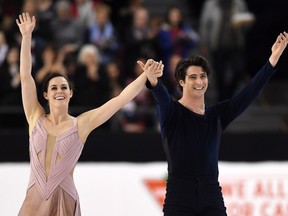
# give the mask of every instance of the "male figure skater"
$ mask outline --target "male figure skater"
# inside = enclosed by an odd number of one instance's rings
[[[288,42],[288,34],[284,31],[277,38],[271,49],[272,53],[269,59],[250,82],[240,92],[230,99],[220,102],[213,106],[208,106],[205,102],[205,93],[208,87],[208,78],[211,70],[208,62],[202,56],[192,56],[188,58],[180,60],[176,66],[175,75],[176,80],[183,94],[179,101],[174,101],[160,80],[151,72],[146,73],[148,80],[146,85],[151,91],[156,99],[157,105],[158,115],[160,123],[162,140],[168,163],[168,176],[165,201],[163,212],[165,216],[227,216],[220,185],[218,181],[218,154],[222,133],[231,122],[245,110],[254,100],[259,94],[265,85],[276,70],[275,67]]]

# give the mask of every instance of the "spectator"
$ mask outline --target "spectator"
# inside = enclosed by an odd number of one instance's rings
[[[64,49],[67,55],[77,53],[78,49],[79,49],[83,42],[83,29],[78,21],[72,17],[70,9],[71,5],[69,1],[65,0],[59,0],[61,1],[57,1],[55,6],[56,10],[56,17],[53,22],[52,25],[53,37],[53,41],[58,49]]]
[[[4,32],[0,31],[0,67],[5,60],[9,49],[9,46],[6,40],[6,38]]]
[[[112,98],[118,95],[122,91],[124,87],[124,83],[123,78],[121,75],[120,67],[114,62],[111,62],[106,65],[106,68],[107,74],[109,81],[108,81],[110,90],[109,88],[110,94],[109,92],[109,97]]]
[[[17,47],[11,47],[8,52],[6,60],[3,63],[0,68],[0,104],[3,105],[20,105],[21,103],[21,92],[20,83],[19,62],[19,48]]]
[[[166,18],[159,33],[158,37],[158,41],[160,45],[161,49],[161,58],[163,61],[164,65],[169,65],[170,57],[175,54],[179,55],[183,58],[187,57],[195,50],[199,40],[198,33],[196,33],[188,21],[184,16],[184,15],[179,7],[173,6],[167,10]],[[164,78],[169,79],[168,68],[164,69]]]
[[[170,58],[168,64],[168,69],[166,69],[168,75],[167,79],[163,80],[163,83],[164,81],[166,88],[167,86],[168,91],[173,98],[173,99],[177,100],[181,98],[182,94],[180,90],[180,89],[177,88],[177,83],[175,79],[175,72],[176,66],[178,62],[179,61],[180,61],[182,57],[178,54],[173,54]]]
[[[62,52],[64,56],[64,64],[67,70],[67,75],[70,77],[74,76],[77,66],[77,57],[79,50],[83,44],[84,38],[84,27],[80,25],[80,22],[76,19],[72,17],[71,10],[71,3],[66,0],[60,0],[55,3],[56,17],[53,21],[52,25],[53,37],[53,42],[56,46],[56,48]]]
[[[37,6],[36,10],[37,24],[34,31],[34,37],[37,37],[38,43],[38,44],[42,46],[39,48],[43,48],[46,44],[51,42],[51,40],[53,37],[53,33],[51,27],[52,22],[56,15],[54,5],[52,0],[38,0]]]
[[[145,7],[140,7],[142,8],[137,8],[134,12],[132,25],[128,27],[125,34],[125,38],[123,47],[125,51],[124,56],[126,66],[125,64],[124,70],[127,74],[125,75],[128,77],[134,77],[134,74],[130,72],[134,71],[134,63],[139,57],[144,56],[148,58],[158,59],[157,52],[157,47],[155,35],[151,33],[155,32],[151,30],[149,12]]]
[[[22,11],[25,11],[29,13],[33,16],[37,15],[36,14],[37,8],[37,1],[33,0],[24,0],[23,3],[22,7]]]
[[[14,17],[9,15],[4,14],[2,18],[1,29],[1,30],[5,35],[6,41],[7,39],[7,44],[10,46],[14,46],[20,44],[19,37],[18,37],[19,35],[13,21]]]
[[[120,129],[126,132],[130,132],[137,133],[142,132],[148,129],[149,128],[153,128],[155,125],[154,116],[155,118],[154,112],[149,112],[151,109],[153,103],[152,102],[153,100],[151,95],[147,88],[145,88],[132,100],[122,108],[120,113],[118,113],[118,116],[120,124]],[[142,69],[137,65],[139,64],[135,64],[134,67],[134,76],[137,77],[142,73]],[[147,60],[144,58],[140,58],[140,61],[144,62]],[[133,81],[129,79],[128,80],[128,84]]]
[[[116,54],[118,49],[117,38],[115,30],[110,18],[111,9],[108,5],[101,3],[100,3],[96,6],[95,11],[95,17],[96,17],[95,21],[91,26],[89,29],[88,36],[88,43],[94,44],[99,49],[102,61],[105,64],[112,60],[115,55]]]
[[[73,17],[77,19],[84,28],[88,29],[95,21],[95,15],[94,11],[95,5],[93,1],[91,0],[74,0],[72,4],[72,13]]]
[[[43,104],[47,101],[42,97],[42,90],[41,88],[44,80],[46,76],[50,73],[52,73],[57,72],[67,76],[67,72],[66,68],[63,63],[64,54],[60,51],[57,50],[53,44],[47,44],[44,49],[41,55],[41,64],[39,64],[36,68],[35,77],[35,81],[38,88],[38,97],[40,101],[41,104]]]
[[[244,0],[206,0],[203,7],[200,22],[201,53],[208,58],[211,58],[212,64],[214,68],[216,81],[217,83],[218,101],[221,101],[230,98],[235,92],[242,77],[245,70],[245,59],[244,55],[245,51],[245,30],[247,30],[247,26],[251,25],[254,19],[253,15],[248,10]]]
[[[109,88],[107,74],[105,70],[105,66],[101,63],[101,59],[98,48],[91,44],[87,44],[82,46],[78,56],[78,66],[74,77],[75,91],[73,103],[76,105],[91,107],[100,106],[105,101],[107,101],[109,93]],[[93,95],[93,97],[90,96]]]
[[[126,41],[125,36],[126,38],[126,33],[132,24],[133,22],[133,17],[136,10],[141,8],[145,5],[143,5],[143,0],[129,0],[127,6],[120,8],[119,15],[119,19],[117,25],[117,31],[119,34],[119,39],[121,42],[125,42]]]

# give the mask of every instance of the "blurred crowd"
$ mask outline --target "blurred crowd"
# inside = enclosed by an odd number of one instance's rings
[[[93,108],[101,105],[111,98],[119,94],[124,87],[142,72],[135,61],[140,60],[145,61],[150,58],[163,61],[165,66],[164,73],[162,80],[176,100],[181,94],[176,87],[174,79],[174,68],[179,59],[187,57],[192,54],[201,54],[210,60],[214,69],[217,89],[217,101],[230,97],[236,90],[244,70],[245,32],[253,24],[254,18],[247,8],[245,1],[241,0],[206,0],[203,4],[202,11],[198,20],[193,20],[178,5],[171,5],[163,16],[150,16],[149,9],[143,0],[118,1],[123,3],[115,8],[114,1],[93,0],[24,0],[20,1],[6,1],[1,3],[0,20],[0,106],[21,106],[21,95],[19,71],[19,59],[20,35],[15,20],[21,12],[27,12],[36,17],[37,24],[33,34],[33,43],[32,47],[33,67],[32,73],[38,89],[38,99],[44,107],[46,103],[42,95],[42,81],[48,73],[60,72],[68,76],[73,84],[74,95],[71,101],[71,107],[78,107]],[[123,108],[117,115],[117,123],[109,125],[121,130],[132,132],[140,132],[150,127],[155,127],[155,116],[153,99],[148,90],[144,89],[134,100]]]

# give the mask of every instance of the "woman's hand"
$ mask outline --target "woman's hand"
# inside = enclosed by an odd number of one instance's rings
[[[36,23],[36,19],[33,15],[32,19],[29,14],[30,13],[23,13],[19,15],[19,19],[16,19],[16,22],[22,35],[23,36],[28,34],[32,34],[32,32],[34,29]]]

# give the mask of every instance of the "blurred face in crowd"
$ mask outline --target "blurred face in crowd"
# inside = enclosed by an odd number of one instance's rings
[[[110,8],[106,5],[102,5],[97,8],[96,9],[96,20],[98,24],[98,25],[102,26],[107,23],[108,20],[109,22],[110,14]]]
[[[22,11],[24,11],[30,14],[30,15],[34,15],[36,12],[37,8],[37,4],[36,4],[37,2],[33,0],[25,0],[23,6]]]
[[[118,78],[120,75],[120,71],[116,63],[110,62],[112,63],[108,63],[107,66],[107,72],[109,77],[113,80],[118,79]]]
[[[149,15],[146,9],[142,8],[138,9],[134,12],[134,26],[138,28],[146,28],[147,25],[149,21]]]
[[[44,49],[44,50],[42,54],[42,58],[44,62],[48,63],[52,63],[56,60],[57,56],[57,54],[56,49],[55,51],[52,47],[48,46]]]
[[[66,20],[70,19],[71,15],[70,10],[70,3],[67,1],[63,0],[56,2],[56,10],[58,19],[62,20]]]
[[[10,49],[7,55],[7,61],[9,64],[13,64],[17,63],[18,65],[19,61],[19,49],[15,47],[14,47]]]
[[[4,34],[1,30],[0,32],[0,45],[6,44],[6,39]]]
[[[94,53],[90,52],[86,52],[85,54],[85,58],[83,60],[84,65],[88,65],[87,66],[96,64],[97,63],[97,59]]]
[[[94,45],[88,44],[90,45],[84,45],[81,49],[78,58],[79,63],[84,65],[88,67],[94,65],[94,66],[99,64],[101,61],[97,47],[94,46]]]
[[[173,80],[174,80],[175,73],[175,69],[177,64],[182,57],[180,55],[176,54],[172,56],[171,57],[169,60],[169,69],[170,79]]]
[[[168,21],[170,24],[170,25],[174,26],[178,26],[178,24],[182,22],[183,16],[182,18],[182,13],[179,8],[173,8],[169,11],[168,16]]]

